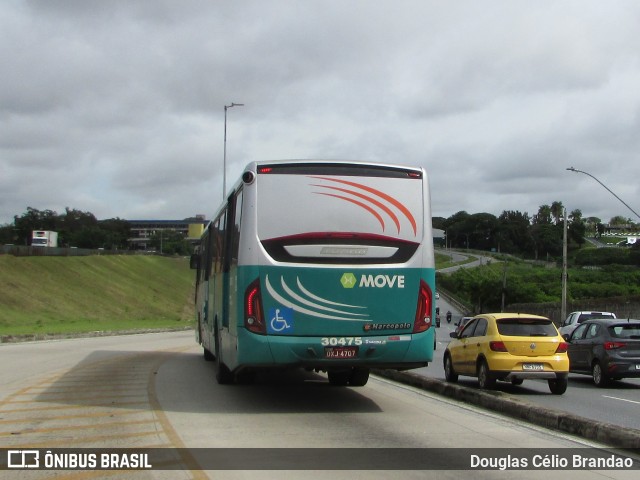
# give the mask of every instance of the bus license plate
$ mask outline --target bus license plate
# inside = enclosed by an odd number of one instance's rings
[[[325,347],[325,358],[334,359],[347,359],[356,358],[358,351],[358,347]]]
[[[543,364],[535,363],[527,363],[523,364],[523,370],[536,371],[544,370],[544,368]]]
[[[636,370],[640,370],[640,364],[636,364],[635,367]]]

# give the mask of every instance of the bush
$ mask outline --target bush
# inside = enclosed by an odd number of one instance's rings
[[[437,274],[437,284],[457,295],[461,300],[473,305],[477,311],[499,310],[501,306],[504,276],[506,274],[505,300],[507,305],[514,304],[560,302],[562,294],[561,269],[526,264],[508,263],[505,270],[505,264],[494,263],[490,265],[471,269],[462,269],[450,274]],[[568,274],[568,296],[573,301],[619,297],[628,297],[640,295],[640,268],[624,265],[608,265],[594,269],[570,268]],[[618,249],[605,249],[616,251]]]
[[[620,265],[632,265],[633,263],[629,249],[619,248],[612,247],[612,248],[585,249],[577,253],[575,257],[575,264],[579,266],[599,266],[615,264]]]

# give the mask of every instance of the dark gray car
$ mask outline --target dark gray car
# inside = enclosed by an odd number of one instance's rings
[[[570,362],[570,372],[591,375],[596,386],[604,387],[612,380],[618,380],[624,378],[640,378],[640,320],[624,319],[593,319],[580,324],[570,335],[565,335],[565,339],[569,342],[568,354]]]

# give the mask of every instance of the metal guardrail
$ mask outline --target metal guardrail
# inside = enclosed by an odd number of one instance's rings
[[[473,308],[459,300],[449,292],[443,289],[438,288],[438,291],[441,296],[445,298],[447,302],[464,316],[473,314]]]
[[[0,247],[0,255],[5,254],[16,256],[77,256],[100,255],[128,255],[142,253],[138,251],[118,250],[94,249],[87,249],[71,247],[40,247],[13,245],[4,245]]]

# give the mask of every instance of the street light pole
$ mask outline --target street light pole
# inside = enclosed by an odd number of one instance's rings
[[[574,172],[582,173],[589,176],[595,180],[601,185],[623,204],[639,218],[640,218],[640,214],[639,214],[634,210],[610,189],[604,184],[594,176],[587,172],[576,169],[574,167],[570,167],[566,169],[566,170]]]
[[[561,310],[561,314],[560,321],[562,322],[566,319],[567,313],[567,293],[568,271],[568,262],[567,258],[568,254],[568,236],[567,211],[564,207],[563,215],[564,219],[563,232],[563,252],[562,275],[562,287]]]
[[[224,105],[224,142],[223,165],[223,190],[222,188],[223,202],[226,195],[226,151],[227,129],[227,109],[238,106],[244,106],[244,104],[234,103],[233,102],[229,105]]]

